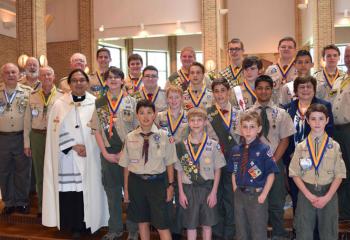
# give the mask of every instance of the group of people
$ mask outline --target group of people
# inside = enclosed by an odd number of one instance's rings
[[[186,229],[188,239],[197,239],[197,228],[202,228],[202,239],[267,239],[267,223],[272,225],[272,239],[290,239],[284,227],[284,209],[287,193],[292,197],[294,218],[294,232],[296,239],[338,239],[338,219],[350,221],[350,147],[350,113],[345,109],[350,103],[350,46],[346,47],[344,59],[348,71],[344,73],[336,67],[341,53],[335,45],[324,46],[322,54],[326,66],[311,77],[312,57],[307,50],[296,50],[296,41],[290,37],[285,37],[278,42],[279,60],[264,71],[262,60],[255,56],[244,56],[244,44],[238,39],[232,39],[228,44],[229,66],[216,74],[206,74],[204,66],[197,61],[192,47],[183,48],[180,56],[182,67],[170,76],[164,90],[158,86],[158,70],[153,66],[144,66],[140,54],[131,54],[128,58],[128,76],[119,68],[110,66],[111,56],[107,48],[97,50],[96,59],[99,68],[91,75],[85,74],[86,58],[82,53],[74,53],[70,59],[71,73],[66,77],[56,81],[54,70],[48,66],[40,67],[37,59],[31,57],[26,61],[24,77],[20,78],[18,66],[10,62],[1,67],[0,100],[0,185],[2,200],[6,205],[1,214],[28,213],[30,207],[29,196],[32,165],[34,170],[38,200],[38,213],[43,225],[73,232],[71,237],[78,239],[83,234],[96,231],[103,226],[109,226],[103,240],[117,239],[123,236],[123,200],[127,207],[126,227],[129,239],[150,239],[150,225],[156,228],[161,239],[180,239]]]

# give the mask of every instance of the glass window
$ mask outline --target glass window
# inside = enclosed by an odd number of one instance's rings
[[[141,56],[143,60],[144,66],[151,65],[155,66],[158,70],[158,77],[159,75],[158,85],[162,88],[166,87],[165,86],[168,74],[168,69],[167,52],[163,51],[140,50],[134,50],[133,53],[137,53]]]
[[[339,47],[340,53],[340,59],[338,63],[338,65],[339,69],[343,70],[345,73],[347,70],[347,69],[344,62],[344,58],[346,45],[337,45],[338,49]]]
[[[195,52],[196,56],[196,61],[203,64],[203,53],[204,52],[198,51]],[[183,66],[182,65],[180,58],[180,53],[182,52],[177,52],[177,69],[179,69]]]
[[[112,60],[110,64],[110,66],[114,66],[119,68],[122,69],[122,63],[121,59],[122,57],[122,53],[121,48],[108,46],[105,46],[101,44],[99,46],[98,44],[98,49],[102,48],[102,47],[106,48],[110,51]]]

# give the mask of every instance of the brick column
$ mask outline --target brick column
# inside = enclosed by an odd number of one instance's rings
[[[168,39],[168,47],[169,55],[170,65],[170,69],[169,74],[170,74],[177,71],[177,36],[169,36]]]
[[[127,57],[133,53],[133,48],[134,50],[133,43],[133,39],[131,38],[127,39],[125,39],[125,46]]]
[[[17,49],[18,55],[25,54],[31,56],[38,57],[41,55],[46,55],[46,27],[45,23],[46,5],[46,0],[21,0],[16,2],[16,11],[17,33]]]
[[[87,63],[90,70],[91,71],[92,64],[95,58],[95,48],[94,33],[94,29],[93,4],[93,0],[79,0],[78,3],[79,28],[79,46],[80,52],[84,54],[85,55],[87,59]]]
[[[312,19],[313,37],[314,57],[315,69],[320,69],[319,61],[322,56],[321,52],[323,47],[327,45],[335,42],[334,14],[334,0],[311,0],[311,4],[313,16]]]

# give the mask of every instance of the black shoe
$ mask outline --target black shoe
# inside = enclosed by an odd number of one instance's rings
[[[4,207],[4,208],[1,213],[3,215],[10,215],[11,214],[15,211],[15,207]]]
[[[76,240],[81,239],[81,233],[78,231],[74,232],[72,234],[72,239]]]
[[[23,205],[25,206],[17,206],[16,209],[17,212],[23,214],[28,214],[30,210],[30,207],[27,205]]]

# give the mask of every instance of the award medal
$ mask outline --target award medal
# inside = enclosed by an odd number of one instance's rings
[[[208,138],[206,133],[204,133],[201,142],[200,147],[199,145],[198,149],[196,153],[191,144],[191,139],[190,135],[188,136],[187,141],[187,146],[189,150],[191,159],[194,164],[197,165],[199,164],[199,160],[205,148]]]

